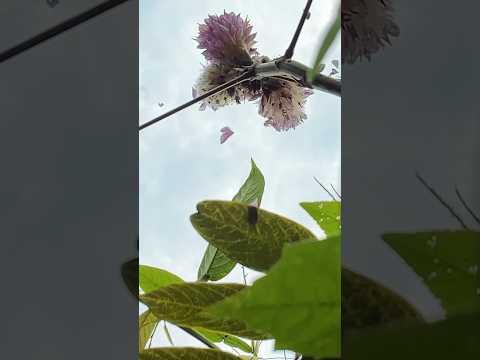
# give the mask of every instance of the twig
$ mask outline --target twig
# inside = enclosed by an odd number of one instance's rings
[[[328,194],[334,201],[338,201],[337,200],[334,196],[316,177],[314,177],[314,179]]]
[[[304,24],[306,20],[309,16],[309,10],[311,6],[313,0],[308,0],[305,8],[300,19],[293,37],[289,46],[285,52],[284,57],[284,58],[289,59],[291,59],[294,53],[294,50],[300,34]]]
[[[341,198],[342,200],[341,196],[337,191],[333,185],[334,184],[330,184],[330,185],[335,193],[341,201]]]
[[[248,69],[247,71],[235,78],[195,98],[155,118],[143,124],[139,127],[139,131],[140,131],[168,117],[194,104],[199,102],[204,99],[223,91],[231,87],[235,86],[244,81],[252,77],[253,73],[253,69]]]
[[[444,200],[442,198],[435,190],[435,189],[428,184],[420,175],[417,171],[416,174],[415,172],[417,178],[432,194],[451,214],[460,224],[464,229],[469,229],[460,217],[448,203]]]
[[[456,187],[455,189],[457,196],[465,208],[475,220],[479,225],[480,223],[480,219],[468,205],[461,194],[458,188]]]

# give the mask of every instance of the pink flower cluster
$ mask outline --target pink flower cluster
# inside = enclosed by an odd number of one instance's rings
[[[269,59],[259,55],[255,46],[255,37],[248,19],[244,19],[238,14],[224,12],[221,16],[211,15],[199,26],[199,34],[196,39],[199,49],[203,49],[202,55],[208,61],[192,91],[194,97],[201,95],[239,75],[238,69],[264,61]],[[258,100],[259,114],[267,119],[264,124],[278,131],[284,131],[295,128],[307,118],[303,108],[308,96],[312,94],[311,90],[303,87],[294,81],[269,78],[270,79],[248,81],[209,97],[201,103],[200,109],[204,110],[207,106],[215,110],[220,107],[235,103]],[[224,127],[223,131],[222,144],[231,134]]]

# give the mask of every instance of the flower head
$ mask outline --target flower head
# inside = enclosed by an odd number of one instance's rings
[[[218,64],[210,64],[205,66],[200,76],[192,90],[192,94],[194,98],[201,95],[218,86],[230,80],[239,75],[238,71],[226,65]],[[228,89],[204,99],[199,109],[203,110],[208,106],[214,110],[233,103],[240,103],[245,101],[249,96],[249,92],[247,88],[241,85],[236,86]]]
[[[205,19],[205,23],[199,25],[199,34],[196,39],[198,43],[198,48],[204,49],[203,54],[208,61],[216,63],[235,65],[249,65],[252,63],[251,56],[257,54],[256,49],[253,47],[256,42],[254,40],[256,34],[252,32],[252,27],[249,23],[248,19],[241,19],[240,14],[236,15],[233,12],[229,13],[224,12],[222,15],[211,15]]]
[[[399,37],[400,31],[393,18],[393,9],[391,0],[344,0],[342,3],[342,63],[347,63],[352,64],[359,59],[366,58],[370,60],[372,54],[376,53],[388,43],[390,45],[390,37]]]
[[[264,89],[259,104],[259,114],[266,118],[264,125],[273,127],[276,131],[286,131],[294,128],[304,121],[307,117],[304,111],[304,106],[307,97],[314,92],[310,89],[299,86],[295,83],[287,81],[276,81]]]

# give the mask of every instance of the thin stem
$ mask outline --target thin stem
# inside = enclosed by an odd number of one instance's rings
[[[210,341],[191,329],[180,326],[179,327],[179,328],[190,335],[195,338],[202,343],[208,347],[212,349],[219,349],[216,345],[211,342]]]
[[[469,213],[475,220],[478,224],[480,224],[480,220],[479,216],[474,213],[474,212],[469,206],[464,199],[460,192],[458,188],[457,187],[455,188],[456,194],[462,204]]]
[[[428,184],[420,175],[417,171],[416,176],[417,178],[431,193],[451,214],[460,224],[464,229],[469,229],[460,217],[448,203],[444,200],[442,198],[435,190],[435,189]]]
[[[330,184],[331,187],[340,200],[342,199],[341,196],[337,191],[333,185],[334,184]]]
[[[313,0],[307,0],[307,3],[296,29],[296,30],[289,46],[285,52],[284,57],[284,58],[289,59],[291,59],[294,53],[294,50],[300,34],[304,24],[306,20],[309,16],[309,10],[311,6]]]
[[[250,79],[253,74],[253,70],[249,69],[242,74],[235,78],[225,83],[220,85],[197,97],[175,108],[143,124],[139,127],[139,131],[140,131],[168,117],[194,104],[199,102],[204,99],[237,85],[242,82]]]
[[[314,179],[328,194],[334,201],[338,201],[337,200],[334,196],[316,177],[314,177]]]
[[[156,332],[159,322],[158,321],[155,325],[149,340],[149,343],[148,348],[151,348],[151,343],[152,345],[153,338]]]

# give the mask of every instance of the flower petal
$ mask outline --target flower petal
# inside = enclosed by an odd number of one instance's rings
[[[222,135],[221,133],[220,143],[222,144],[230,137],[235,133],[228,127],[224,127],[219,131],[221,131]]]

